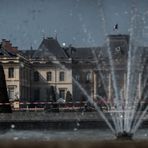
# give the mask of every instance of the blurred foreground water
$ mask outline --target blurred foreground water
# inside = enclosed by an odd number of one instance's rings
[[[42,141],[59,140],[93,140],[111,140],[115,139],[115,137],[110,130],[106,129],[107,130],[103,129],[87,130],[80,130],[76,128],[72,130],[35,130],[16,130],[12,129],[5,131],[0,131],[0,141],[1,139],[10,140],[33,140]],[[139,130],[138,130],[134,137],[134,139],[147,139],[148,137],[148,129],[141,129]]]

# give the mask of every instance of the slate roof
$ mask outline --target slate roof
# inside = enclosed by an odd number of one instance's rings
[[[70,48],[65,48],[64,51],[66,52],[67,56],[68,56],[76,60],[76,59],[80,60],[93,59],[94,59],[94,55],[93,51],[95,51],[95,53],[100,54],[100,51],[103,49],[99,47],[80,47],[82,48],[68,47]]]
[[[29,50],[23,50],[19,51],[19,53],[29,59],[33,58],[33,56],[36,51],[36,50],[31,49]]]
[[[72,59],[75,60],[87,61],[92,62],[90,61],[96,60],[96,57],[98,61],[99,60],[107,59],[107,52],[105,48],[101,47],[84,47],[80,48],[75,48],[75,50],[72,50],[72,53],[70,49],[69,54],[70,56],[71,54]],[[68,52],[68,51],[69,50],[65,51]]]
[[[93,52],[92,54],[93,47],[92,49],[90,48],[76,48],[76,50],[72,52],[72,55],[71,55],[73,59],[93,59]]]
[[[38,49],[34,52],[33,57],[34,58],[39,58],[43,59],[41,58],[48,59],[53,59],[51,58],[55,57],[59,59],[66,58],[66,56],[63,50],[57,40],[53,38],[45,38],[47,39],[43,39]]]

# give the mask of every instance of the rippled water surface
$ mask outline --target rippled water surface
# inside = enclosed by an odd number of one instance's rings
[[[58,131],[52,130],[42,130],[44,131],[38,130],[34,131],[24,130],[18,130],[18,131],[11,129],[12,130],[2,131],[0,133],[0,139],[11,139],[16,140],[21,139],[36,140],[40,140],[44,141],[49,140],[104,140],[115,139],[115,138],[111,131],[106,129],[107,130],[102,129],[92,130],[80,130],[76,129],[64,131],[62,130]],[[142,130],[138,130],[134,137],[134,139],[147,139],[148,137],[148,129],[140,129]]]

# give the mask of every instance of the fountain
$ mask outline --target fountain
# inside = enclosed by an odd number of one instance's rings
[[[119,132],[116,136],[118,141],[119,140],[132,140],[133,134],[132,133],[128,133],[125,131],[121,132]]]
[[[140,52],[137,45],[132,38],[126,35],[111,35],[107,40],[106,44],[106,48],[108,57],[108,61],[106,64],[107,68],[109,71],[111,82],[110,87],[110,93],[112,101],[106,102],[103,100],[103,96],[98,97],[103,101],[104,101],[108,109],[108,114],[111,115],[109,119],[106,115],[82,86],[73,76],[72,80],[88,99],[89,102],[94,106],[97,111],[101,116],[112,131],[118,140],[132,140],[133,136],[140,125],[146,113],[148,108],[143,106],[140,101],[145,101],[148,94],[144,93],[146,82],[148,78],[145,74],[147,71],[147,62],[146,57],[144,57],[145,53],[144,50]],[[113,49],[117,50],[112,44],[113,41],[113,44],[115,39],[119,42],[118,47],[126,49],[126,53],[123,59],[118,59],[119,57],[115,59],[113,57]],[[53,58],[60,67],[65,70],[68,70],[66,66],[63,64],[54,56]],[[94,61],[96,61],[96,65],[99,69],[98,61],[96,55],[98,54],[93,50],[92,50],[94,57]],[[122,70],[119,74],[118,72],[119,68],[123,68],[125,73],[124,74]],[[101,78],[103,82],[105,78]],[[102,84],[106,85],[104,81]],[[124,60],[124,64],[123,66],[122,65]],[[111,121],[110,119],[111,117],[112,121]],[[120,84],[123,83],[123,85]],[[142,110],[143,107],[143,112]]]
[[[115,33],[115,35],[109,36],[108,35],[106,27],[106,21],[104,12],[101,0],[97,2],[99,2],[100,16],[105,37],[108,37],[105,44],[105,48],[107,53],[108,62],[106,64],[107,68],[109,72],[109,90],[110,91],[106,90],[106,94],[108,94],[109,102],[105,102],[108,109],[108,114],[110,115],[111,121],[96,103],[93,99],[76,79],[73,77],[73,81],[76,85],[83,93],[88,99],[88,100],[95,108],[115,135],[117,139],[122,140],[131,140],[133,137],[136,131],[141,124],[148,109],[148,107],[142,104],[147,98],[146,88],[148,76],[146,76],[147,71],[147,57],[145,57],[145,50],[138,50],[141,48],[138,46],[142,45],[141,36],[141,29],[138,28],[139,25],[135,24],[139,21],[136,20],[138,15],[133,4],[132,12],[129,37],[127,36],[123,36],[119,34]],[[115,58],[112,50],[119,50],[115,52],[117,52],[120,54],[126,50],[126,53],[123,59],[119,59],[119,55]],[[97,52],[92,49],[92,52],[94,56],[94,62],[95,60],[98,71],[100,67],[97,56]],[[103,83],[105,90],[107,85],[105,81],[106,78],[103,78],[103,75],[100,70],[99,72],[102,82]],[[112,39],[114,43],[118,37],[122,39],[118,41],[121,43],[119,45],[118,42],[115,48],[112,44]],[[56,56],[52,58],[57,61],[61,68],[67,70],[67,68],[56,59]],[[118,69],[123,69],[125,70],[120,72],[122,73],[118,73]],[[102,96],[98,95],[100,100],[104,101]]]
[[[131,21],[129,36],[118,34],[116,31],[114,35],[108,35],[106,25],[105,13],[103,8],[103,4],[102,0],[99,0],[98,3],[101,21],[102,23],[102,28],[104,32],[104,36],[108,38],[107,39],[105,44],[105,48],[107,53],[107,61],[104,67],[109,70],[110,79],[109,80],[110,84],[109,89],[111,90],[106,90],[106,94],[108,94],[109,102],[106,102],[106,106],[108,107],[108,111],[113,122],[110,122],[108,118],[102,117],[107,120],[109,126],[118,140],[131,140],[135,133],[138,128],[141,124],[147,111],[148,107],[144,106],[147,96],[146,90],[147,86],[146,85],[148,77],[146,76],[147,70],[147,59],[145,50],[139,47],[143,45],[142,25],[139,25],[138,22],[140,22],[141,17],[138,13],[135,3],[132,4]],[[96,66],[99,72],[99,74],[105,89],[107,85],[105,81],[104,75],[99,69],[103,67],[101,67],[97,56],[97,52],[92,49],[93,56],[96,62]],[[103,114],[101,110],[99,110],[99,113]],[[116,51],[117,55],[114,55]],[[126,54],[123,56],[123,52]],[[103,96],[99,97],[103,99]]]

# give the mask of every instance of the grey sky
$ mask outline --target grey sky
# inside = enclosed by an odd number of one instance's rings
[[[56,33],[60,43],[64,42],[68,45],[69,44],[76,46],[99,46],[103,45],[104,41],[104,35],[102,21],[100,11],[98,4],[98,0],[0,0],[0,39],[5,38],[10,40],[16,46],[23,49],[28,49],[31,45],[36,49],[39,45],[43,36],[55,36]],[[130,19],[133,14],[131,12],[132,5],[135,4],[137,9],[137,14],[139,14],[141,18],[143,17],[144,19],[145,32],[145,38],[147,37],[148,29],[148,23],[145,18],[148,17],[148,13],[144,18],[143,16],[144,12],[148,12],[148,0],[103,0],[101,7],[103,9],[105,18],[107,33],[110,34],[117,33],[113,31],[113,27],[117,22],[119,25],[119,29],[118,33],[123,33],[127,34],[129,30],[130,26]]]

